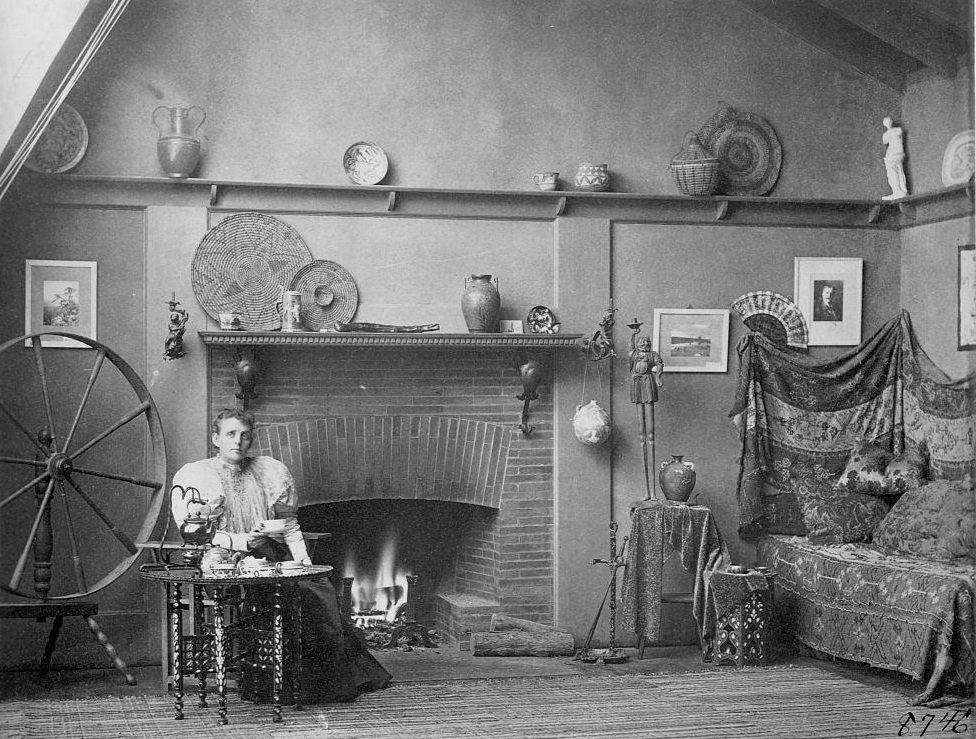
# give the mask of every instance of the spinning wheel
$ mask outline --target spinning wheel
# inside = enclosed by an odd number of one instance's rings
[[[135,562],[141,552],[135,542],[149,540],[164,515],[166,460],[162,429],[155,404],[142,380],[119,355],[93,339],[51,330],[13,339],[0,345],[0,377],[5,378],[0,399],[0,591],[49,602],[89,596],[118,580]],[[73,350],[41,346],[46,337],[68,337],[95,351]]]

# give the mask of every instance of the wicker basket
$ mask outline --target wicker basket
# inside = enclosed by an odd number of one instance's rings
[[[682,149],[672,160],[670,164],[670,171],[679,190],[682,194],[693,196],[706,196],[713,195],[718,189],[720,174],[719,160],[707,152],[701,144],[697,135],[693,132],[687,132]]]

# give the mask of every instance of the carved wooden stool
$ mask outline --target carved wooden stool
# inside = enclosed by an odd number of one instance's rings
[[[771,625],[774,572],[761,568],[758,571],[766,580],[766,588],[750,590],[742,586],[741,596],[718,617],[715,633],[707,650],[709,660],[718,665],[753,666],[768,666],[772,637]],[[713,572],[710,579],[713,588],[724,587],[734,589],[743,583],[746,577],[756,577],[757,570],[753,569],[748,573]]]

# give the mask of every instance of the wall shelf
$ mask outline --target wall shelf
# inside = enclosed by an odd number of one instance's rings
[[[351,347],[483,349],[487,350],[504,349],[539,350],[580,348],[581,334],[515,334],[511,333],[471,334],[428,332],[422,333],[310,332],[250,331],[199,331],[198,334],[205,345],[258,348],[270,347],[291,348],[332,347]]]
[[[201,206],[217,211],[251,210],[368,216],[551,221],[559,217],[601,218],[619,222],[688,225],[757,226],[896,230],[971,215],[974,211],[972,182],[895,201],[714,196],[698,197],[633,193],[519,190],[469,190],[383,186],[328,185],[201,179],[174,180],[163,177],[133,177],[78,175],[47,175],[27,172],[18,177],[18,196],[41,203],[91,204],[140,207],[148,205]]]

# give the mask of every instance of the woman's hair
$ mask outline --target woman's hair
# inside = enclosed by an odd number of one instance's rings
[[[222,422],[226,419],[236,419],[253,431],[255,427],[255,420],[253,414],[238,409],[228,408],[224,408],[217,413],[214,418],[212,424],[212,432],[219,435]]]

